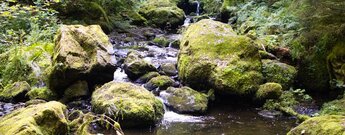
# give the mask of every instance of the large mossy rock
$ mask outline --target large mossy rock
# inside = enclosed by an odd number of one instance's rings
[[[154,95],[144,88],[140,86],[137,86],[131,83],[110,82],[95,90],[92,95],[92,99],[91,103],[94,112],[102,114],[105,114],[120,120],[120,124],[125,127],[139,126],[147,126],[152,125],[163,117],[164,112],[163,103],[158,99]]]
[[[111,44],[108,40],[108,36],[103,32],[100,26],[96,25],[85,26],[77,25],[63,25],[60,29],[57,35],[56,42],[53,58],[53,70],[50,77],[50,88],[60,94],[62,94],[67,87],[74,83],[78,80],[86,80],[90,83],[104,83],[113,80],[113,74],[116,68],[115,66],[116,62],[114,55],[114,51]]]
[[[68,133],[68,124],[65,115],[66,110],[66,106],[58,102],[54,101],[35,105],[31,105],[25,108],[19,109],[1,118],[0,119],[0,134],[9,135],[54,135],[52,134],[59,135],[63,135]]]
[[[284,90],[288,90],[293,84],[297,74],[297,72],[296,68],[290,65],[274,60],[264,59],[263,61],[262,59],[263,67],[263,71],[262,72],[267,82],[273,82],[278,83],[282,85]]]
[[[16,82],[12,84],[7,85],[4,89],[0,90],[0,100],[4,101],[19,100],[23,100],[27,99],[25,95],[26,95],[27,92],[31,90],[31,88],[29,84],[27,82],[23,81],[21,82]]]
[[[187,84],[195,89],[202,90],[207,90],[212,87],[217,93],[225,93],[239,95],[246,95],[255,92],[263,81],[263,76],[261,73],[261,67],[262,65],[257,48],[248,37],[238,35],[232,30],[231,26],[223,23],[207,19],[198,22],[190,26],[184,34],[180,46],[180,51],[178,59],[178,64],[179,76],[183,83]]]
[[[176,3],[169,0],[149,0],[144,3],[140,9],[140,14],[141,14],[148,20],[149,24],[153,24],[157,27],[164,28],[168,27],[169,28],[175,28],[178,26],[183,24],[185,18],[184,15],[184,11],[176,6]]]
[[[176,111],[180,113],[204,113],[207,111],[208,103],[208,96],[205,94],[194,90],[188,87],[176,88],[170,87],[165,91],[161,92],[160,96],[163,98],[168,106],[173,108]]]
[[[327,115],[325,116],[321,116],[308,119],[298,126],[292,129],[287,135],[344,135],[345,133],[345,128],[344,124],[345,120],[345,116],[335,115]]]
[[[124,70],[126,74],[127,74],[130,79],[135,80],[149,72],[153,71],[157,71],[157,69],[150,63],[141,58],[139,53],[135,52],[136,51],[132,51],[127,54],[127,57],[124,62]]]
[[[262,85],[261,84],[257,92],[256,93],[255,98],[260,100],[273,99],[277,99],[281,96],[283,92],[282,87],[280,84],[276,83],[266,83]]]

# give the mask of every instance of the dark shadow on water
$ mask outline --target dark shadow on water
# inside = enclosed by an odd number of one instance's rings
[[[177,122],[163,122],[154,128],[134,129],[125,129],[124,132],[127,135],[192,135],[256,135],[284,135],[292,128],[296,126],[295,119],[290,118],[286,117],[281,117],[272,119],[263,117],[258,115],[259,110],[254,107],[247,106],[245,105],[243,106],[226,103],[227,104],[219,104],[216,106],[211,107],[209,112],[203,116],[198,116],[200,121],[195,121],[187,122],[189,121]]]

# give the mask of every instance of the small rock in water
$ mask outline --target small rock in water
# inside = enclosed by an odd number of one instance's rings
[[[13,110],[13,104],[11,103],[7,103],[3,106],[4,110]]]
[[[164,74],[168,75],[169,76],[173,76],[177,75],[178,72],[175,64],[171,63],[164,63],[166,64],[162,64],[160,67],[160,68]]]
[[[282,116],[282,113],[280,111],[270,110],[261,110],[263,111],[259,111],[258,114],[263,117],[268,118],[274,118]]]

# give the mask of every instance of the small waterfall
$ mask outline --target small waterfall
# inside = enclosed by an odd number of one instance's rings
[[[192,17],[188,16],[186,16],[186,18],[184,22],[183,27],[186,27],[190,25]]]
[[[199,122],[197,123],[203,122],[208,117],[202,117],[204,116],[199,117],[197,116],[193,116],[181,114],[176,113],[168,109],[165,104],[167,104],[167,102],[165,98],[164,98],[167,93],[165,91],[161,91],[163,92],[160,92],[161,97],[155,97],[162,101],[162,104],[163,102],[165,112],[164,115],[162,122],[162,125],[168,126],[170,123],[177,122],[188,122],[194,123]]]
[[[128,80],[127,74],[120,68],[118,68],[114,73],[114,81],[117,82],[127,82]]]
[[[198,1],[196,1],[197,7],[196,11],[196,15],[199,16],[200,14],[200,2]]]

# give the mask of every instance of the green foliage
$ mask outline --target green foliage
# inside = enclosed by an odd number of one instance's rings
[[[140,21],[141,17],[136,11],[136,4],[137,6],[136,0],[67,0],[56,3],[56,5],[50,6],[60,12],[61,17],[66,24],[99,24],[108,31],[114,28],[122,28],[123,25],[118,26],[119,22],[131,22]]]
[[[236,23],[232,25],[236,31],[241,34],[254,34],[257,42],[260,44],[262,44],[268,48],[283,47],[289,47],[294,39],[298,36],[299,32],[300,25],[297,21],[297,17],[291,14],[290,4],[294,3],[290,0],[281,0],[279,1],[250,1],[242,3],[237,2],[236,7],[227,7],[231,12],[235,13]],[[235,20],[233,16],[230,21]]]
[[[303,0],[299,1],[296,1],[293,6],[296,10],[295,11],[298,16],[299,21],[304,27],[299,38],[295,42],[301,46],[303,53],[300,53],[302,57],[303,61],[301,64],[301,70],[299,79],[302,84],[306,86],[306,88],[313,90],[324,91],[329,89],[330,74],[327,68],[327,57],[334,46],[339,42],[344,41],[345,33],[345,15],[343,14],[345,11],[345,2],[338,0]]]
[[[42,6],[30,6],[18,4],[10,5],[9,1],[4,1],[0,3],[0,19],[2,20],[0,23],[0,53],[5,51],[14,46],[18,46],[24,45],[28,46],[34,43],[39,41],[48,42],[52,42],[53,38],[58,27],[56,14],[57,12],[53,10],[46,8]]]
[[[312,100],[312,99],[309,95],[305,94],[305,90],[303,89],[291,89],[288,91],[284,91],[282,95],[278,98],[280,99],[271,99],[267,100],[263,107],[266,109],[271,110],[275,110],[275,109],[279,110],[279,108],[292,108],[300,103],[304,102],[308,102]]]

